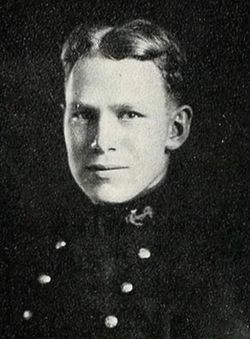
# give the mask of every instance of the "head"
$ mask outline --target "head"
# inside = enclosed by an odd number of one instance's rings
[[[70,170],[77,184],[92,201],[98,203],[121,203],[146,193],[162,182],[167,172],[171,152],[182,146],[189,134],[192,112],[191,108],[184,103],[185,81],[183,69],[186,61],[185,55],[174,38],[163,29],[145,20],[134,20],[125,25],[114,27],[88,28],[80,26],[74,31],[63,46],[62,59],[65,75],[65,101],[64,132]]]

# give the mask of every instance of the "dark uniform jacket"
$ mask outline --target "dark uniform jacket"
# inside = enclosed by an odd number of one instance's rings
[[[5,245],[1,259],[2,276],[1,307],[1,338],[98,338],[141,339],[151,338],[160,339],[203,338],[207,339],[220,338],[237,339],[250,338],[249,326],[244,312],[237,303],[233,287],[227,278],[225,265],[218,259],[214,240],[203,217],[188,208],[188,203],[178,196],[174,197],[169,184],[165,184],[145,196],[125,204],[102,206],[88,204],[79,208],[85,211],[77,221],[73,218],[63,221],[63,211],[57,216],[58,222],[51,227],[42,227],[40,233],[31,226],[19,232],[12,244]]]

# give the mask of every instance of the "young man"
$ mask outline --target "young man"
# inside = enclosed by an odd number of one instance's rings
[[[109,28],[99,29],[88,32],[79,32],[77,37],[87,40],[89,34],[89,45],[80,47],[81,53],[76,61],[74,57],[80,51],[74,50],[74,44],[82,42],[69,42],[65,44],[62,57],[66,74],[65,87],[66,106],[64,124],[65,137],[70,168],[76,182],[88,197],[95,203],[122,203],[146,194],[164,181],[169,163],[170,152],[180,147],[188,137],[192,114],[191,107],[182,104],[181,90],[182,82],[181,64],[185,57],[179,49],[178,45],[168,37],[166,33],[148,23],[141,21],[136,21],[118,30]],[[171,61],[168,57],[167,53],[171,53]]]
[[[178,203],[174,197],[176,182],[171,179],[169,166],[171,153],[183,145],[189,134],[193,110],[185,103],[185,54],[172,36],[161,28],[147,21],[135,20],[121,26],[90,28],[79,26],[70,36],[63,47],[62,60],[65,73],[65,101],[64,132],[70,170],[77,184],[91,202],[86,206],[76,206],[79,210],[86,207],[86,214],[80,225],[72,229],[63,228],[60,237],[49,256],[49,264],[37,265],[37,285],[31,285],[22,300],[23,314],[16,315],[18,332],[20,336],[71,338],[167,338],[249,338],[249,332],[237,309],[233,307],[231,291],[223,284],[219,272],[215,272],[208,261],[208,254],[200,243],[198,221],[191,219],[186,212],[178,208]]]

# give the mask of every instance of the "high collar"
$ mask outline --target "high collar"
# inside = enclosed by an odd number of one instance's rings
[[[153,210],[155,215],[165,213],[169,210],[170,197],[171,193],[171,183],[167,175],[164,180],[161,184],[157,186],[146,194],[142,196],[139,196],[127,202],[116,204],[110,204],[96,205],[96,211],[99,217],[103,218],[107,218],[118,219],[125,218],[132,211],[138,211],[138,213],[143,213],[147,207]]]
[[[82,192],[77,191],[74,197],[74,204],[72,204],[69,215],[69,223],[64,223],[59,228],[59,232],[63,234],[69,234],[69,238],[73,232],[80,235],[87,232],[90,233],[100,228],[110,229],[110,232],[119,227],[134,210],[136,216],[146,213],[145,212],[145,208],[150,207],[153,211],[154,218],[151,220],[157,223],[158,217],[165,220],[175,219],[175,216],[179,216],[179,211],[176,200],[180,200],[176,194],[176,188],[178,192],[178,178],[171,162],[167,174],[163,182],[145,195],[139,196],[132,200],[121,204],[106,204],[100,205],[91,203],[87,198],[83,196]],[[151,219],[145,218],[145,221]]]

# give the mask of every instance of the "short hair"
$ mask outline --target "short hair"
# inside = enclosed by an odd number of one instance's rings
[[[185,96],[185,89],[187,85],[187,79],[185,79],[186,53],[172,34],[159,26],[147,20],[137,19],[122,25],[112,26],[100,26],[88,27],[82,24],[75,28],[63,45],[61,57],[65,75],[65,83],[66,83],[75,64],[79,59],[99,55],[114,60],[118,60],[130,58],[142,61],[151,61],[157,66],[160,71],[164,81],[167,93],[180,103],[182,102]]]

